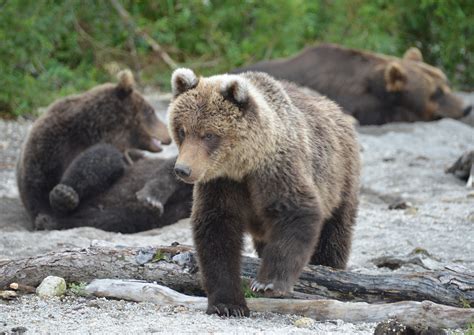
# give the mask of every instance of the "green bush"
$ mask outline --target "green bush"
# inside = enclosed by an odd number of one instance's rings
[[[402,55],[407,48],[414,45],[421,49],[427,62],[442,68],[452,80],[456,88],[473,89],[474,65],[473,60],[474,42],[473,1],[464,0],[374,0],[370,1],[356,0],[187,0],[135,1],[121,1],[136,24],[160,44],[180,65],[189,66],[205,74],[221,72],[259,60],[287,56],[295,53],[305,46],[321,42],[331,42],[393,55]],[[83,0],[57,1],[0,0],[0,115],[14,116],[34,113],[37,107],[46,105],[58,97],[86,89],[98,83],[111,80],[114,67],[129,67],[141,75],[141,84],[156,85],[168,90],[170,70],[151,49],[143,38],[132,33],[130,27],[122,20],[109,1]]]

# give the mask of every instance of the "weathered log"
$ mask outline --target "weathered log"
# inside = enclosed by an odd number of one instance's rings
[[[361,322],[379,322],[389,319],[394,319],[408,326],[439,328],[458,328],[465,327],[474,320],[474,308],[465,309],[441,305],[429,301],[419,302],[407,301],[394,303],[378,304],[372,304],[357,302],[342,302],[334,300],[305,300],[283,299],[252,298],[246,300],[251,311],[260,312],[274,312],[284,314],[293,314],[310,317],[320,321],[337,320],[354,323]],[[207,306],[207,298],[195,297],[182,294],[161,285],[135,281],[103,279],[94,281],[86,287],[86,292],[95,296],[120,299],[141,302],[145,301],[161,305],[181,305],[190,309],[205,310]]]
[[[94,279],[108,278],[135,279],[153,281],[187,294],[202,294],[197,274],[197,264],[194,251],[190,247],[176,246],[177,247],[139,248],[116,248],[94,247],[50,253],[40,256],[14,260],[0,261],[0,289],[14,282],[26,285],[37,286],[48,274],[63,277],[69,282],[89,282]],[[295,291],[327,298],[345,301],[386,302],[391,302],[407,300],[420,301],[427,300],[446,305],[459,306],[474,305],[474,274],[466,269],[452,266],[442,270],[403,274],[392,274],[370,275],[332,269],[324,266],[307,266],[295,286]],[[254,278],[260,262],[257,258],[244,257],[242,263],[242,275],[247,278]]]

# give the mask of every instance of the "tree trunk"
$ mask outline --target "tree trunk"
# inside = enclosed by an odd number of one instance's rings
[[[89,282],[95,279],[108,278],[135,279],[153,281],[184,293],[198,295],[203,293],[199,284],[195,254],[191,247],[177,246],[176,247],[140,248],[116,248],[94,247],[57,252],[53,252],[40,256],[14,260],[0,261],[0,289],[14,282],[25,285],[36,286],[48,275],[62,276],[67,282]],[[474,274],[465,269],[452,266],[439,271],[433,271],[405,274],[370,275],[337,270],[322,266],[307,266],[295,286],[293,297],[326,298],[346,301],[375,303],[380,302],[391,302],[407,300],[420,301],[429,300],[440,304],[465,307],[474,304]],[[247,278],[254,278],[260,262],[257,258],[244,257],[242,263],[242,275]]]

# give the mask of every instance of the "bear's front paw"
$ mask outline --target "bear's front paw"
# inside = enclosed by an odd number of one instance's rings
[[[273,297],[281,297],[286,295],[290,290],[287,284],[283,282],[275,281],[260,281],[257,279],[253,279],[250,284],[250,288],[255,292],[264,292],[266,296]]]
[[[220,316],[232,317],[230,316],[238,317],[249,317],[250,313],[248,308],[245,303],[243,304],[230,304],[219,303],[215,304],[210,304],[206,312],[208,314],[217,314]]]
[[[137,191],[136,196],[137,200],[146,207],[155,211],[158,216],[162,215],[164,211],[164,207],[161,201],[152,196],[147,192],[144,190],[142,190],[138,192]]]
[[[51,191],[49,195],[49,199],[50,203],[52,209],[58,212],[65,213],[70,212],[77,208],[79,204],[79,196],[75,190],[71,187],[67,185],[61,184],[57,184]]]

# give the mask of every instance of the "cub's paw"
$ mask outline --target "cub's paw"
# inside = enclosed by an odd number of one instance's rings
[[[37,230],[52,230],[57,229],[58,226],[56,221],[50,216],[46,214],[38,214],[35,219],[34,222],[34,229]]]
[[[70,212],[77,208],[79,204],[79,197],[76,191],[71,187],[67,185],[62,184],[58,184],[50,191],[49,198],[50,204],[53,209],[58,212],[65,213]]]
[[[250,284],[250,288],[255,292],[264,292],[266,296],[273,297],[282,297],[286,295],[290,290],[287,284],[282,282],[274,281],[263,282],[256,279],[253,279]]]
[[[156,214],[160,216],[162,215],[164,211],[164,207],[161,201],[152,196],[147,192],[144,190],[142,190],[138,192],[137,191],[136,196],[137,200],[146,207],[156,212]]]
[[[245,303],[237,305],[238,304],[230,304],[219,303],[215,304],[210,304],[207,309],[206,314],[216,314],[220,316],[231,317],[231,316],[238,317],[249,317],[250,313],[248,308]]]

